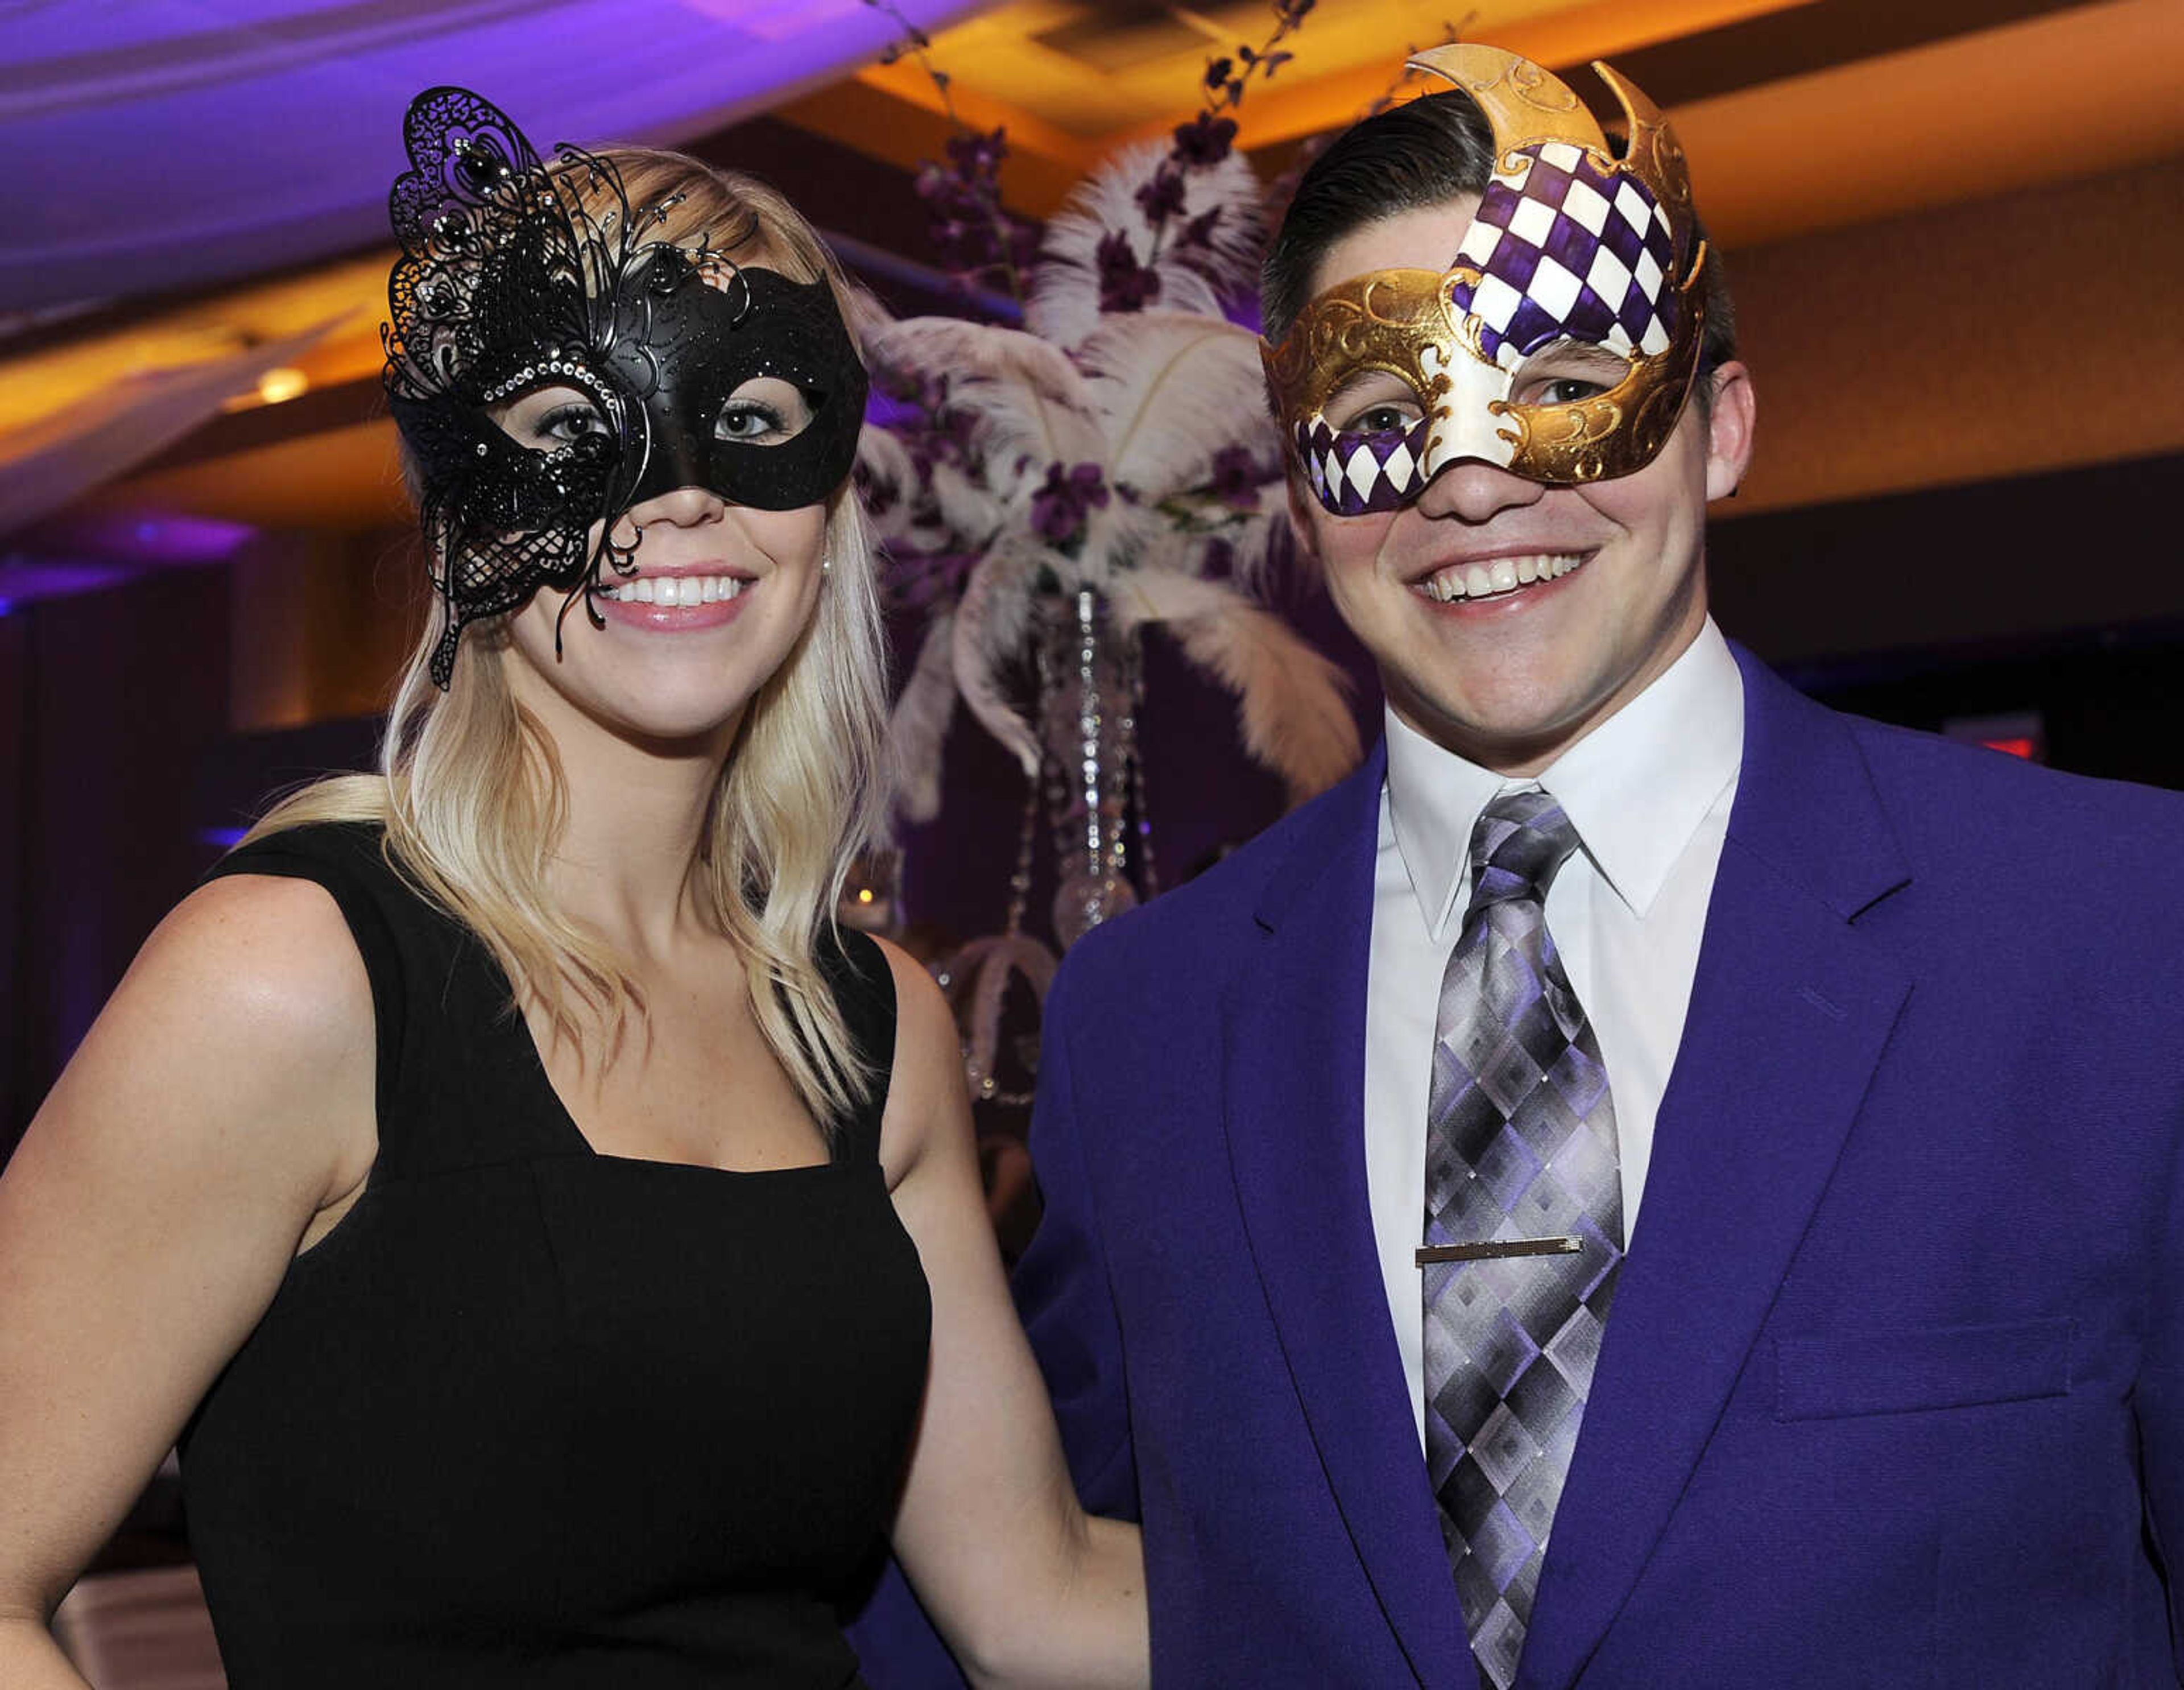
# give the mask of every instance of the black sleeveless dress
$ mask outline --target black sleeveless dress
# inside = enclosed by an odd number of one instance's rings
[[[861,1682],[837,1613],[880,1553],[923,1390],[931,1310],[918,1255],[895,1216],[878,1160],[879,1097],[845,1127],[830,1164],[749,1174],[594,1154],[559,1102],[490,952],[404,885],[382,859],[376,828],[327,824],[294,830],[234,852],[215,872],[308,878],[336,897],[367,965],[377,1019],[379,1152],[365,1191],[336,1228],[292,1264],[270,1308],[200,1405],[181,1445],[188,1525],[232,1690],[531,1690],[846,1687]],[[895,1002],[886,961],[869,939],[848,933],[821,957],[865,1055],[884,1076],[893,1053]]]

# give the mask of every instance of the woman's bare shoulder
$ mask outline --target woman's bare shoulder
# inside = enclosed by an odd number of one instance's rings
[[[320,1051],[372,1033],[371,984],[344,918],[330,892],[312,880],[274,875],[235,874],[209,881],[187,895],[156,929],[132,965],[115,999],[146,997],[148,1009],[170,997],[203,1015],[227,1023],[235,1035],[250,1042],[266,1038]]]
[[[939,984],[921,962],[892,941],[878,940],[894,979],[896,1001],[896,1038],[882,1135],[882,1160],[897,1177],[919,1161],[935,1130],[967,1138],[968,1102],[963,1079],[961,1046],[952,1011]]]
[[[881,935],[872,934],[872,938],[888,962],[895,990],[898,1026],[929,1035],[944,1027],[952,1035],[953,1016],[940,987],[925,965],[897,943]]]
[[[10,1531],[0,1533],[0,1606],[43,1608],[104,1539],[213,1380],[265,1311],[309,1230],[361,1186],[375,1154],[374,1029],[369,978],[332,896],[311,883],[254,876],[219,879],[187,896],[155,930],[71,1058],[0,1178],[0,1286],[8,1288],[0,1329],[0,1493],[8,1497]]]
[[[211,881],[187,895],[151,934],[40,1112],[73,1136],[126,1140],[150,1154],[157,1145],[185,1154],[192,1140],[218,1140],[226,1151],[252,1144],[293,1178],[339,1190],[368,1165],[376,1144],[371,1103],[376,1045],[371,981],[332,895],[309,880],[242,874]]]

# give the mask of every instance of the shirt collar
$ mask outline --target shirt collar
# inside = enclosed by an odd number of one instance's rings
[[[1533,781],[1505,778],[1449,751],[1386,711],[1387,790],[1391,828],[1429,934],[1439,936],[1468,880],[1469,838],[1480,812],[1497,793],[1536,784],[1560,800],[1577,829],[1584,849],[1610,888],[1641,918],[1713,805],[1739,772],[1742,747],[1742,679],[1724,637],[1709,617],[1691,646],[1643,692],[1578,742]]]

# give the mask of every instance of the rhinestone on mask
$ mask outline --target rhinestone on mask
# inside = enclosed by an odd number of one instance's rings
[[[510,165],[494,148],[482,141],[472,140],[461,148],[456,161],[456,170],[465,187],[479,195],[487,192],[510,172]]]

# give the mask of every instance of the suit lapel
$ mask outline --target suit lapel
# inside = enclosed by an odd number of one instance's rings
[[[1855,930],[1852,918],[1909,878],[1857,748],[1840,720],[1797,695],[1740,650],[1747,709],[1743,771],[1713,890],[1682,1045],[1659,1113],[1647,1183],[1544,1570],[1519,1681],[1521,1690],[1547,1690],[1574,1682],[1637,1581],[1725,1405],[1836,1161],[1910,984],[1901,964]]]
[[[1247,1237],[1293,1382],[1345,1525],[1385,1617],[1422,1684],[1458,1684],[1469,1663],[1452,1579],[1435,1521],[1373,1238],[1364,1167],[1362,1113],[1365,1015],[1377,820],[1385,761],[1379,752],[1311,812],[1261,899],[1224,1018],[1228,1140]]]

